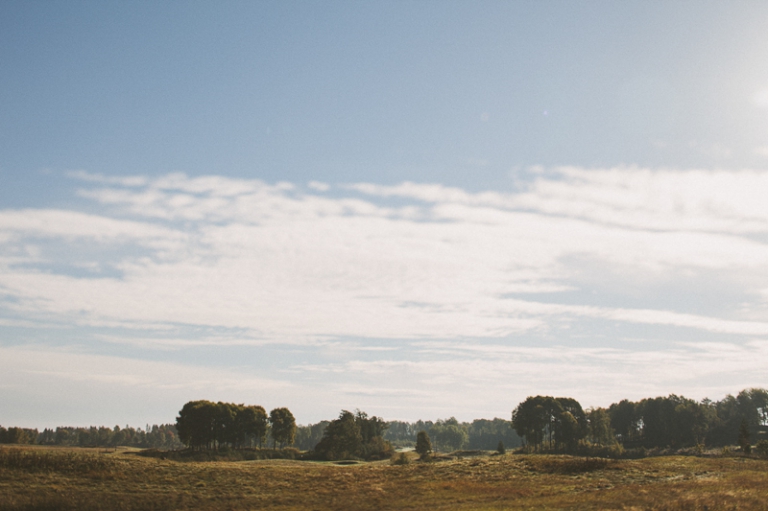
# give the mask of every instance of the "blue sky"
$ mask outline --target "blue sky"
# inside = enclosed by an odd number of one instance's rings
[[[388,419],[506,417],[528,394],[572,395],[586,406],[672,393],[717,399],[746,387],[768,385],[763,365],[768,345],[768,4],[754,2],[304,2],[47,2],[3,2],[0,10],[0,424],[30,426],[168,423],[187,399],[208,399],[290,407],[301,423],[314,422],[357,407]]]

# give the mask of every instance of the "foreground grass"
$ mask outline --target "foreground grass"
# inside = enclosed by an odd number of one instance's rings
[[[174,461],[143,457],[124,451],[1,448],[0,453],[0,510],[159,510],[182,509],[220,510],[245,509],[296,510],[380,510],[393,509],[481,510],[518,509],[652,509],[671,510],[768,509],[768,461],[743,458],[664,457],[614,461],[553,456],[507,455],[431,463],[412,463],[400,466],[384,462],[349,466],[281,460],[203,463]]]

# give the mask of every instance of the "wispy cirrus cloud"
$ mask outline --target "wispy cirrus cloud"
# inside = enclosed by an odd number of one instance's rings
[[[215,350],[252,363],[272,379],[320,388],[315,375],[333,375],[322,387],[343,396],[353,378],[359,399],[372,403],[404,391],[403,382],[424,387],[431,403],[438,403],[436,383],[459,385],[458,373],[467,385],[460,398],[470,407],[474,390],[492,385],[504,392],[524,393],[526,385],[503,383],[509,370],[553,393],[579,374],[597,372],[612,382],[611,392],[585,382],[580,392],[600,402],[619,390],[619,380],[638,382],[651,373],[660,385],[645,383],[638,390],[653,392],[665,385],[684,390],[699,385],[717,391],[741,381],[733,357],[711,354],[718,343],[754,358],[768,332],[766,208],[762,199],[768,191],[767,174],[753,171],[738,172],[561,168],[531,171],[515,192],[470,192],[437,184],[403,183],[392,187],[367,182],[348,185],[269,183],[216,176],[110,177],[76,173],[88,214],[74,209],[0,210],[0,328],[39,343],[35,330],[57,328],[55,339],[76,335],[80,349],[182,358]],[[651,351],[625,340],[646,336],[656,347]],[[380,387],[361,376],[381,374]],[[265,366],[272,358],[285,361],[279,368]],[[679,378],[662,374],[677,364]],[[705,386],[707,374],[723,383]],[[716,358],[732,361],[717,367]],[[545,372],[558,377],[533,378]]]
[[[152,179],[106,179],[80,174],[76,177],[110,187],[85,188],[80,194],[105,206],[103,215],[61,211],[0,211],[0,232],[16,240],[5,242],[6,253],[16,253],[0,277],[0,286],[17,300],[13,310],[46,310],[58,314],[83,314],[94,319],[249,328],[267,337],[338,336],[410,338],[429,337],[498,337],[546,327],[548,317],[561,315],[696,328],[715,332],[760,333],[767,329],[763,322],[735,317],[704,317],[689,310],[664,310],[654,307],[651,284],[644,305],[633,309],[590,305],[587,293],[581,306],[521,298],[521,294],[588,292],[592,277],[584,277],[584,261],[620,272],[631,268],[650,282],[674,279],[676,273],[709,270],[732,273],[757,271],[768,262],[768,246],[742,234],[753,233],[768,220],[766,206],[737,198],[768,189],[766,176],[755,172],[732,175],[727,183],[722,173],[683,173],[625,169],[591,171],[570,168],[536,179],[520,194],[472,193],[435,185],[404,184],[390,188],[372,184],[351,185],[352,190],[374,197],[400,196],[417,202],[396,207],[348,196],[320,196],[288,184],[267,185],[259,181],[232,180],[218,176],[191,178],[178,174]],[[36,269],[31,255],[26,266],[18,264],[40,234],[70,245],[72,237],[149,247],[150,253],[116,252],[108,263],[121,271],[121,278],[84,278]],[[743,288],[744,295],[760,292],[768,282],[758,274],[755,289]]]

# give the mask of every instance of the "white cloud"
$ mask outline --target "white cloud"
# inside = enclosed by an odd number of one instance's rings
[[[291,185],[177,174],[154,179],[88,177],[79,196],[95,202],[96,212],[36,209],[0,211],[0,327],[12,341],[77,337],[82,350],[111,350],[159,358],[199,353],[247,353],[267,351],[286,362],[266,372],[265,380],[281,382],[287,375],[300,386],[292,391],[313,396],[309,407],[366,406],[404,417],[410,407],[439,414],[465,405],[468,413],[540,392],[565,393],[579,379],[579,398],[590,404],[607,404],[613,396],[634,397],[699,389],[711,396],[739,390],[738,382],[764,384],[758,376],[747,378],[740,360],[761,361],[768,329],[766,246],[768,176],[758,171],[723,172],[622,169],[589,170],[570,167],[535,171],[517,193],[475,193],[434,184],[353,184],[328,197],[318,185],[301,190]],[[94,383],[122,388],[172,385],[150,371],[165,371],[195,382],[178,386],[178,399],[200,390],[191,370],[57,351],[50,358],[41,348],[6,346],[8,357],[37,359],[38,377],[82,386]],[[221,394],[247,392],[211,367],[198,381],[221,381],[210,388]],[[72,369],[52,369],[55,358],[72,361]],[[654,346],[621,341],[646,335]],[[446,384],[463,390],[450,398],[443,393]],[[424,392],[403,398],[408,388],[421,388]],[[107,368],[87,372],[88,363]]]
[[[735,233],[768,232],[768,205],[763,198],[768,190],[768,172],[762,171],[651,170],[638,168],[586,169],[574,167],[560,167],[545,175],[543,169],[533,168],[530,173],[536,177],[530,184],[520,183],[523,191],[515,194],[490,192],[472,193],[435,184],[403,183],[394,187],[361,182],[347,187],[372,196],[389,197],[406,197],[436,204],[460,204],[473,207],[485,207],[503,210],[525,210],[537,213],[583,219],[626,228],[673,231],[702,231]]]
[[[20,210],[0,210],[0,233],[5,235],[6,244],[11,236],[62,238],[66,239],[85,238],[97,241],[111,242],[123,240],[127,242],[142,242],[150,239],[154,245],[158,240],[181,241],[187,237],[184,233],[160,226],[135,221],[115,219],[104,216],[65,210],[37,209],[24,209]]]
[[[651,294],[644,307],[570,306],[507,297],[512,294],[582,292],[595,282],[622,290],[608,278],[629,270],[653,292],[653,282],[673,282],[679,272],[695,270],[758,272],[768,263],[768,246],[741,234],[762,231],[768,223],[768,208],[762,198],[768,189],[768,175],[761,173],[684,172],[620,169],[591,171],[560,167],[554,179],[543,174],[519,194],[477,193],[435,185],[402,184],[392,187],[369,184],[351,185],[352,190],[376,197],[401,196],[422,202],[394,209],[356,198],[331,198],[295,192],[295,187],[219,177],[188,178],[181,173],[163,177],[130,189],[120,186],[83,190],[82,195],[106,205],[123,207],[131,219],[66,211],[29,210],[0,212],[0,232],[8,233],[0,289],[17,300],[6,307],[18,314],[50,313],[83,324],[183,324],[250,329],[260,338],[297,340],[333,336],[404,338],[500,337],[549,328],[549,317],[587,317],[640,324],[668,325],[734,334],[763,334],[765,323],[733,317],[711,317],[654,307]],[[109,262],[121,276],[81,276],[38,269],[35,236],[57,238],[65,251],[76,237],[151,248],[150,254],[113,253]],[[604,267],[604,271],[584,280],[584,262]],[[78,260],[77,268],[98,267],[104,260]],[[167,228],[154,219],[193,222]],[[755,278],[754,294],[768,285],[768,278]]]

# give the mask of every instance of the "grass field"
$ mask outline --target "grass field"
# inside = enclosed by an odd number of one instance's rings
[[[222,510],[256,509],[283,510],[344,510],[415,509],[460,510],[535,509],[648,509],[681,510],[768,509],[768,460],[734,457],[685,457],[675,456],[615,461],[557,456],[514,455],[477,457],[448,461],[396,465],[386,462],[345,465],[281,460],[230,462],[179,462],[138,456],[135,451],[119,450],[3,447],[0,451],[0,510],[158,510],[181,509]]]

